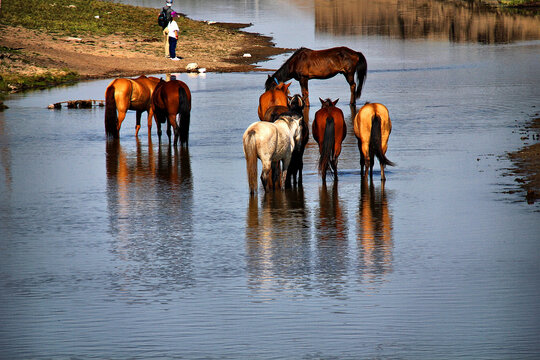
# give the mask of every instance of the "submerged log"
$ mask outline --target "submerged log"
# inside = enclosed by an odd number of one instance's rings
[[[74,109],[85,109],[90,108],[93,106],[97,106],[101,107],[105,106],[105,102],[106,101],[102,100],[88,99],[90,100],[75,100],[63,101],[48,105],[48,109],[61,109],[63,104],[65,103],[67,108]]]

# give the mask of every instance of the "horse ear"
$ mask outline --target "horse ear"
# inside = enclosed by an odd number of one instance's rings
[[[292,82],[287,83],[289,84],[284,84],[284,89],[287,90],[288,90],[288,89]]]
[[[319,97],[319,99],[322,105],[324,105],[324,100],[323,99]]]
[[[338,103],[339,99],[338,97],[333,103],[334,106]]]

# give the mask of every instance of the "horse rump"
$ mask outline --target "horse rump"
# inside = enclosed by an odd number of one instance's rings
[[[373,164],[373,155],[376,155],[382,167],[387,165],[394,166],[396,165],[388,159],[386,157],[382,149],[381,119],[379,115],[374,114],[372,118],[372,122],[370,140],[369,149],[370,157]]]
[[[335,138],[335,129],[334,118],[331,116],[327,116],[326,122],[321,150],[318,167],[319,173],[324,176],[329,166],[328,165],[330,161],[334,158]]]
[[[119,136],[117,125],[118,122],[117,109],[115,98],[115,91],[114,84],[112,84],[107,87],[105,95],[105,99],[106,103],[105,108],[105,130],[108,137],[118,138]]]

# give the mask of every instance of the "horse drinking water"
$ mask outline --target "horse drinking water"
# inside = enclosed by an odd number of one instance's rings
[[[392,129],[392,124],[389,115],[388,109],[383,105],[379,103],[366,103],[359,111],[356,115],[354,121],[354,131],[358,141],[358,146],[360,153],[360,158],[361,174],[364,175],[364,165],[366,168],[366,176],[368,167],[370,171],[370,176],[372,179],[374,162],[374,155],[379,159],[381,170],[381,180],[385,181],[384,167],[387,165],[394,166],[394,163],[388,160],[385,155],[388,145],[388,139]]]
[[[174,131],[174,146],[176,146],[179,138],[181,145],[188,145],[191,104],[191,93],[187,85],[183,82],[179,80],[173,80],[166,82],[161,80],[154,92],[152,99],[152,106],[157,127],[158,138],[161,142],[161,124],[167,122],[167,133],[170,144],[171,140],[171,126]],[[178,113],[179,122],[175,121]]]
[[[147,77],[143,75],[135,79],[120,78],[112,81],[108,86],[105,93],[106,104],[105,109],[105,130],[108,137],[119,138],[119,133],[122,123],[125,118],[127,110],[136,110],[136,136],[138,136],[142,112],[148,111],[148,130],[149,136],[151,131],[153,113],[152,108],[152,94],[160,80],[155,77]]]
[[[350,98],[350,105],[356,105],[356,99],[360,97],[363,85],[367,75],[367,62],[363,54],[346,47],[338,47],[322,50],[313,50],[302,47],[295,52],[273,75],[268,78],[264,86],[268,90],[272,88],[276,82],[284,82],[290,79],[294,79],[299,81],[305,104],[309,107],[308,79],[326,79],[331,78],[340,73],[344,75],[350,86],[351,97]],[[355,81],[355,75],[356,73],[357,83]]]
[[[341,145],[346,136],[347,129],[344,119],[343,112],[335,106],[339,99],[333,101],[329,99],[324,100],[320,99],[321,107],[315,114],[315,118],[312,127],[313,136],[319,146],[320,155],[318,169],[322,177],[323,183],[326,183],[326,173],[330,165],[335,181],[338,177],[337,166],[338,160],[341,150]]]
[[[287,175],[287,171],[293,151],[300,141],[301,133],[301,117],[284,115],[280,117],[274,122],[268,122],[260,121],[252,123],[246,130],[243,136],[243,147],[246,160],[246,164],[249,188],[252,195],[257,191],[257,159],[260,159],[262,163],[261,181],[266,191],[270,189],[267,186],[268,182],[268,178],[271,168],[273,174],[278,174],[279,163],[282,162],[281,184],[284,184]]]

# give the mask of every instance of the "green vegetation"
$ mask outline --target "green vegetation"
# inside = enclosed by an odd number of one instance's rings
[[[498,0],[499,3],[504,6],[511,7],[519,7],[526,6],[537,7],[540,5],[540,1],[528,0]]]
[[[157,10],[94,0],[43,0],[4,0],[2,4],[2,16],[0,23],[13,26],[20,26],[31,29],[41,29],[53,33],[59,33],[64,35],[75,36],[84,34],[103,35],[122,33],[133,35],[150,34],[155,35],[159,34],[159,29],[156,25]]]

